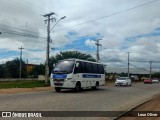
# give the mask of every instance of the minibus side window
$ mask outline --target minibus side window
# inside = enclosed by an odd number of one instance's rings
[[[82,73],[82,67],[81,62],[77,61],[75,65],[75,69],[74,73]]]

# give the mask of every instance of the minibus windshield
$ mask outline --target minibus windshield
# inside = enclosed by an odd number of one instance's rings
[[[65,60],[63,61],[59,61],[54,68],[52,72],[54,74],[68,74],[73,72],[74,65],[74,61],[69,60]]]

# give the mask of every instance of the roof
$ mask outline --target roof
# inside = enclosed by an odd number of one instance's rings
[[[32,66],[37,66],[37,64],[27,64],[25,65]]]
[[[128,73],[128,68],[114,68],[106,67],[106,72],[109,73]],[[130,68],[129,71],[131,74],[149,74],[149,70],[148,70],[141,68]]]

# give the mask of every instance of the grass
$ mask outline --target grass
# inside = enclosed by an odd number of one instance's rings
[[[0,82],[0,89],[7,88],[28,88],[41,87],[45,87],[50,85],[46,85],[45,82],[46,81],[41,81],[33,80],[31,81],[14,81],[8,82],[10,81]]]

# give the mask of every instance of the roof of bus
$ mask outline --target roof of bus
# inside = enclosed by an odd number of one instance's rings
[[[81,61],[93,63],[99,64],[103,64],[102,63],[90,61],[79,59],[74,58],[70,58],[68,59],[64,59],[59,61],[70,60]]]

